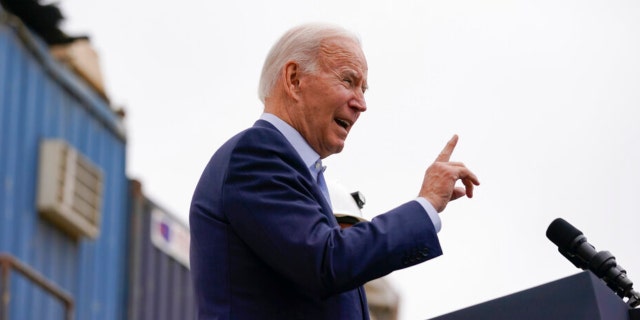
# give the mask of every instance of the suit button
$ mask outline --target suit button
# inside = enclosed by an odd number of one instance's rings
[[[427,257],[429,253],[429,249],[427,248],[423,248],[420,250],[420,254],[424,257]]]

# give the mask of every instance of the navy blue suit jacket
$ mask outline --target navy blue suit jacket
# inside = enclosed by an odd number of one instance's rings
[[[255,125],[230,139],[213,156],[204,171],[194,193],[190,211],[191,249],[191,270],[196,291],[199,319],[368,319],[367,305],[362,285],[368,281],[385,275],[395,270],[417,264],[442,254],[436,232],[424,209],[414,200],[375,218],[370,222],[359,223],[349,229],[341,230],[330,208],[303,161],[283,135],[267,121],[259,120]]]

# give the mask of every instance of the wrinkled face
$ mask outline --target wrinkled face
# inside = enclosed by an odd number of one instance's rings
[[[302,111],[294,126],[302,135],[315,151],[323,158],[342,151],[347,135],[357,120],[361,112],[366,111],[366,103],[364,97],[364,93],[367,87],[367,65],[365,57],[359,45],[350,39],[337,38],[325,42],[321,50],[318,67],[314,74],[306,74],[300,75],[298,108]]]

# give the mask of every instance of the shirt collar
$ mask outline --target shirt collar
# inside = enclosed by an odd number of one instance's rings
[[[259,119],[269,122],[279,130],[293,147],[300,156],[305,164],[310,170],[313,173],[317,173],[318,169],[315,165],[320,159],[319,154],[313,150],[299,132],[287,123],[275,115],[268,113],[263,113]],[[311,175],[315,177],[314,174]]]

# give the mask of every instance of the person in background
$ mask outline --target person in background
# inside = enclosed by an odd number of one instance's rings
[[[443,254],[437,235],[441,224],[439,215],[450,201],[463,196],[472,197],[474,188],[479,182],[476,176],[460,162],[449,162],[458,138],[454,135],[436,159],[427,169],[417,196],[368,222],[358,223],[347,229],[341,229],[333,213],[323,171],[322,159],[341,151],[348,134],[367,107],[364,96],[367,86],[368,66],[358,37],[341,27],[323,24],[307,24],[290,29],[276,42],[265,59],[259,86],[259,96],[264,105],[264,112],[253,126],[232,137],[215,152],[203,172],[194,192],[190,209],[191,250],[190,259],[199,319],[370,319],[363,284],[397,270],[418,264]],[[459,180],[463,186],[455,186]]]
[[[366,203],[366,200],[363,194],[359,191],[350,192],[340,183],[334,180],[328,179],[327,185],[333,213],[341,228],[347,228],[359,222],[364,222],[369,221],[364,218],[361,208],[362,209]]]
[[[366,202],[364,195],[360,191],[349,192],[343,185],[336,181],[328,180],[328,188],[334,215],[342,229],[348,228],[360,222],[366,222],[362,210]],[[385,276],[368,282],[364,286],[369,309],[370,318],[373,320],[397,320],[400,300],[399,294]]]

